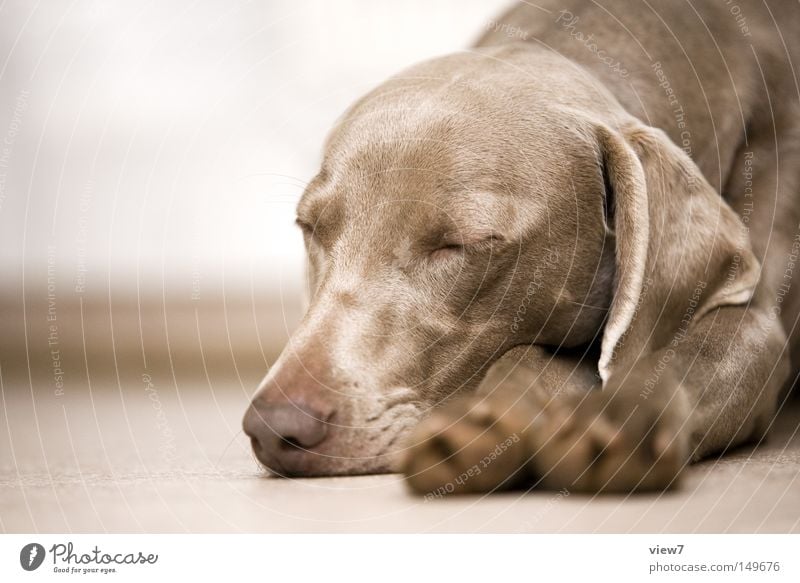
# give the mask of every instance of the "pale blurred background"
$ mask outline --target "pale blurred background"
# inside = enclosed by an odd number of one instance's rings
[[[303,313],[304,262],[301,238],[293,224],[295,203],[317,167],[326,130],[354,99],[390,75],[419,60],[469,46],[506,5],[506,0],[335,0],[121,2],[104,0],[51,1],[0,0],[0,410],[0,532],[318,532],[322,531],[455,532],[797,532],[797,467],[780,461],[796,458],[800,438],[795,425],[785,424],[755,458],[747,451],[693,467],[681,495],[591,499],[548,492],[429,502],[409,496],[398,475],[298,480],[269,479],[254,460],[240,420],[258,383]]]
[[[331,523],[329,512],[347,511],[336,520],[349,525],[359,504],[339,500],[336,484],[267,482],[241,429],[241,419],[255,389],[300,319],[304,302],[304,257],[302,239],[294,223],[294,207],[308,180],[317,172],[324,136],[350,102],[393,73],[423,58],[466,48],[504,2],[473,0],[391,2],[369,0],[189,1],[149,2],[0,0],[0,393],[0,532],[134,532],[315,529]],[[376,484],[390,488],[404,505],[399,478],[386,476]],[[363,519],[379,518],[386,509],[374,503],[359,510]],[[360,500],[363,484],[346,485]]]
[[[325,133],[350,102],[385,78],[418,60],[468,47],[507,4],[505,0],[451,0],[398,2],[351,0],[121,2],[101,0],[79,0],[71,3],[12,0],[0,4],[0,325],[0,365],[5,375],[64,371],[67,380],[91,371],[114,371],[120,367],[148,370],[161,366],[191,372],[206,364],[214,372],[265,371],[302,313],[304,262],[301,236],[293,223],[294,207],[307,181],[315,174]]]

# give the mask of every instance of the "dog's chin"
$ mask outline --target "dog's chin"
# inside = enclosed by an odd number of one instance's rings
[[[266,461],[258,460],[271,477],[286,478],[316,478],[346,476],[371,475],[393,473],[399,471],[400,463],[396,461],[388,463],[376,463],[358,458],[354,459],[335,459],[321,463],[309,463],[304,460],[296,463],[288,462],[284,460],[280,463],[276,461]]]
[[[291,478],[311,478],[395,473],[399,471],[402,461],[402,449],[373,454],[356,451],[342,451],[338,452],[306,450],[288,445],[286,450],[282,451],[279,458],[255,451],[258,462],[272,477]]]
[[[395,473],[399,470],[383,466],[367,467],[369,466],[343,467],[334,467],[322,469],[318,468],[299,469],[288,472],[270,468],[265,466],[269,477],[289,479],[294,478],[318,478],[335,477],[354,476],[375,475]]]

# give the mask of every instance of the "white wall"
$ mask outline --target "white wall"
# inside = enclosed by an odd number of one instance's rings
[[[85,274],[84,293],[102,292],[110,278],[158,290],[170,277],[202,279],[205,286],[239,285],[253,278],[262,284],[293,290],[302,280],[302,243],[293,223],[294,206],[307,180],[316,172],[321,142],[333,121],[352,100],[389,75],[418,60],[466,47],[507,2],[503,0],[371,1],[135,1],[79,0],[75,2],[8,0],[0,8],[0,265],[2,283],[44,275],[49,260],[62,279],[73,283]]]

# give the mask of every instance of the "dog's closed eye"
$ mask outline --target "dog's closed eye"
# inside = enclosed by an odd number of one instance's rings
[[[447,238],[437,247],[431,251],[430,256],[431,260],[445,260],[462,257],[466,252],[477,252],[491,250],[495,244],[500,242],[504,239],[499,235],[492,233],[488,234],[478,234],[467,237],[453,238]]]
[[[302,231],[304,235],[312,236],[314,231],[314,226],[309,223],[299,218],[295,219],[295,223]]]
[[[464,246],[457,244],[445,244],[433,250],[430,254],[430,258],[434,260],[444,260],[459,257],[464,253]]]
[[[323,223],[318,220],[309,220],[298,218],[294,222],[301,230],[308,244],[313,242],[323,244],[330,239],[331,229],[330,225]]]

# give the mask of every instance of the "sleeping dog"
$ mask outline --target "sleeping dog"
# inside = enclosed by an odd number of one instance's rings
[[[303,194],[296,212],[308,252],[311,304],[300,326],[264,380],[244,418],[257,459],[277,475],[308,476],[403,471],[413,490],[427,494],[538,487],[597,492],[663,489],[674,485],[689,462],[765,436],[798,358],[796,324],[800,302],[793,276],[800,251],[800,89],[791,64],[800,57],[800,7],[790,2],[735,6],[723,2],[655,3],[614,0],[543,0],[518,5],[489,25],[475,49],[419,64],[386,81],[352,106],[329,134],[320,171]]]

